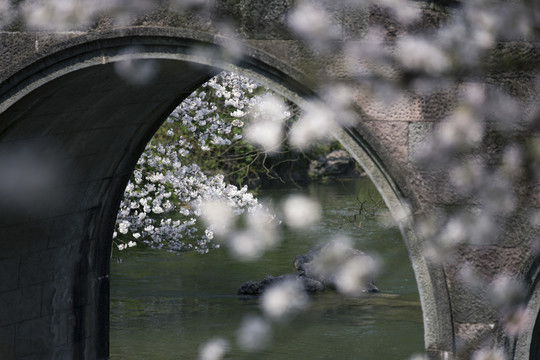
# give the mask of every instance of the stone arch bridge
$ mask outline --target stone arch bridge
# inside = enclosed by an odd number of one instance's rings
[[[192,91],[224,68],[254,78],[301,106],[317,96],[320,85],[341,81],[349,82],[357,76],[340,53],[313,48],[292,36],[285,20],[291,2],[274,0],[263,5],[247,1],[221,1],[211,13],[172,13],[160,7],[136,16],[131,25],[115,26],[104,17],[90,28],[73,31],[31,31],[18,23],[0,32],[0,359],[42,359],[47,358],[108,359],[109,263],[112,233],[119,201],[134,166],[146,143],[171,111]],[[540,359],[538,310],[540,306],[538,234],[527,219],[527,210],[539,208],[538,184],[525,179],[514,190],[520,207],[511,214],[493,243],[461,245],[451,263],[431,261],[424,250],[430,239],[414,225],[433,210],[455,206],[456,193],[448,180],[447,169],[423,170],[411,161],[420,143],[451,110],[460,89],[452,88],[428,96],[412,95],[388,107],[375,106],[360,95],[356,97],[357,125],[336,131],[335,135],[365,169],[378,188],[400,226],[417,279],[423,309],[426,357],[432,359],[468,358],[475,349],[486,346],[504,350],[509,359]],[[392,19],[376,9],[350,9],[338,2],[329,8],[333,19],[341,25],[341,32],[331,40],[335,43],[370,41],[364,37],[369,26],[376,22],[389,33],[389,37],[432,30],[459,8],[459,4],[415,3],[424,16],[409,29],[393,25]],[[464,264],[479,270],[490,281],[503,273],[520,278],[525,285],[521,299],[531,318],[518,335],[505,333],[497,307],[489,299],[489,290],[472,291],[471,285],[461,283],[458,270]],[[491,74],[477,81],[508,87],[525,96],[535,96],[529,74]],[[135,85],[118,75],[118,63],[152,64],[156,70],[150,82]],[[495,139],[485,145],[482,155],[496,162],[500,150]],[[522,52],[533,63],[538,60],[535,47],[528,44]],[[223,30],[218,19],[234,19],[228,31]],[[356,60],[360,69],[363,60],[361,52]]]

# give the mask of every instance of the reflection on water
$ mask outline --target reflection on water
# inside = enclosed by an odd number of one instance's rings
[[[121,261],[113,258],[111,266],[111,302],[110,347],[111,359],[196,359],[200,345],[214,337],[223,337],[232,344],[226,359],[370,359],[385,360],[405,359],[423,350],[423,331],[421,310],[415,280],[405,247],[397,228],[384,226],[376,219],[365,219],[360,228],[346,220],[357,211],[359,202],[377,194],[368,179],[313,185],[306,189],[280,189],[266,190],[261,194],[275,203],[292,192],[305,192],[320,199],[323,209],[323,217],[319,225],[307,232],[284,232],[283,243],[256,262],[242,263],[231,258],[225,248],[203,255],[188,253],[178,256],[162,251],[143,248],[133,248],[121,254]],[[236,344],[236,333],[245,315],[261,314],[257,300],[241,301],[235,295],[238,288],[245,281],[262,279],[266,274],[279,275],[293,272],[292,259],[297,255],[306,252],[322,241],[326,241],[339,234],[350,236],[360,250],[379,253],[384,262],[384,268],[375,282],[382,292],[359,298],[347,298],[331,292],[314,295],[306,311],[278,324],[273,328],[271,346],[255,354],[241,351]]]

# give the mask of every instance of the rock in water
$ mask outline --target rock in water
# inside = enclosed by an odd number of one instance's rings
[[[294,275],[286,275],[276,276],[266,275],[262,281],[249,281],[241,285],[237,292],[237,295],[261,295],[265,289],[266,289],[270,286],[283,281],[292,277],[294,278]]]
[[[298,273],[278,276],[267,275],[262,281],[248,281],[241,285],[237,292],[237,295],[246,296],[255,296],[262,295],[266,289],[272,286],[283,282],[286,280],[295,280],[306,292],[311,293],[322,291],[327,288],[336,289],[336,281],[335,274],[342,270],[340,267],[344,264],[358,261],[357,265],[361,266],[363,261],[370,261],[369,256],[357,249],[342,246],[337,242],[330,242],[316,247],[305,254],[298,255],[294,258],[293,264]],[[361,289],[364,292],[378,292],[379,290],[370,278],[366,280]]]
[[[287,275],[275,276],[268,275],[261,281],[248,281],[241,285],[237,292],[237,295],[248,296],[255,296],[262,295],[265,290],[272,286],[283,282],[286,280],[293,280],[298,282],[299,286],[307,292],[312,293],[324,290],[323,284],[318,281],[293,274],[285,274]]]
[[[342,272],[347,271],[346,267],[344,271],[344,264],[355,265],[356,268],[364,266],[373,260],[361,250],[343,246],[340,242],[331,241],[314,248],[307,253],[296,256],[293,262],[293,266],[298,270],[297,274],[320,282],[327,288],[331,288],[335,289],[337,281],[336,274],[347,275]],[[371,277],[365,279],[361,286],[361,292],[380,292]]]
[[[317,178],[327,177],[331,178],[342,177],[355,177],[359,175],[355,171],[354,161],[346,150],[336,150],[326,155],[320,156],[316,159],[311,161],[308,172],[310,176]]]

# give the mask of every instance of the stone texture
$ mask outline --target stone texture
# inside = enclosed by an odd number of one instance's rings
[[[483,348],[493,348],[495,345],[495,339],[493,335],[493,331],[495,327],[494,323],[489,324],[481,323],[460,323],[456,325],[456,353],[458,359],[470,359],[473,352],[476,350]]]
[[[387,121],[383,122],[367,121],[364,124],[368,127],[377,138],[382,147],[381,155],[382,154],[400,165],[408,163],[408,123],[399,121]]]
[[[22,222],[20,218],[13,218],[13,222],[21,221],[23,224],[16,226],[12,226],[0,227],[0,259],[12,258],[18,256],[36,252],[45,249],[47,245],[45,239],[50,228],[50,223],[46,221],[28,223]],[[6,221],[6,217],[1,220]]]
[[[85,305],[81,306],[75,307],[73,313],[69,315],[68,321],[68,325],[70,329],[78,329],[75,331],[71,331],[68,335],[68,339],[70,343],[75,342],[82,342],[91,337],[96,333],[94,326],[95,325],[93,313],[94,309],[92,305]]]
[[[57,255],[63,255],[63,259],[68,259],[68,254],[65,248],[57,252],[56,249],[49,251],[45,251],[26,256],[22,259],[19,280],[20,286],[29,286],[53,280],[59,270],[66,274],[71,270],[68,266],[68,262],[64,263],[60,262],[61,257],[57,257]],[[57,275],[62,276],[62,273]]]
[[[21,259],[19,257],[9,258],[11,259],[0,260],[0,293],[2,292],[16,289],[18,286],[19,272]]]
[[[30,320],[17,324],[15,344],[16,356],[21,357],[36,353],[45,356],[49,355],[53,352],[55,347],[67,344],[67,312],[56,312],[55,314]]]
[[[425,143],[429,138],[433,131],[434,124],[431,122],[411,122],[408,127],[408,151],[409,161],[414,163],[420,156],[425,155]]]
[[[493,299],[493,292],[492,283],[498,276],[524,276],[523,271],[529,261],[530,255],[526,248],[504,248],[492,246],[481,246],[477,247],[463,246],[453,255],[452,260],[445,266],[450,297],[454,308],[453,315],[454,321],[458,323],[478,323],[485,322],[495,323],[499,316],[498,311]]]
[[[15,358],[15,325],[4,327],[0,327],[0,359],[11,359]]]
[[[41,311],[41,285],[37,285],[31,287],[0,293],[0,328],[6,325],[17,323],[21,321],[34,318],[39,316]]]
[[[294,37],[287,23],[287,12],[298,3],[291,0],[252,1],[246,0],[226,0],[198,9],[171,9],[169,1],[136,14],[122,30],[107,16],[100,17],[91,28],[63,32],[29,31],[20,22],[0,33],[0,175],[13,174],[13,169],[1,168],[13,154],[29,150],[35,159],[27,169],[54,168],[55,180],[36,189],[14,181],[14,187],[0,191],[0,358],[107,358],[108,339],[108,257],[116,207],[136,159],[168,111],[219,69],[184,63],[207,50],[204,61],[229,69],[240,69],[297,100],[313,96],[319,86],[338,80],[355,81],[373,73],[396,81],[406,81],[401,70],[375,61],[360,51],[362,45],[374,40],[365,35],[368,25],[380,25],[387,45],[393,45],[397,36],[435,30],[452,12],[441,3],[419,2],[412,4],[423,12],[420,20],[406,26],[398,22],[392,13],[376,6],[356,7],[353,2],[317,1],[328,10],[330,19],[340,25],[337,35],[324,49],[310,46]],[[426,321],[426,342],[428,359],[449,359],[454,348],[471,350],[498,330],[490,326],[498,317],[485,286],[478,291],[474,284],[463,282],[459,272],[465,264],[488,283],[498,274],[531,275],[537,254],[529,248],[538,245],[538,229],[530,231],[525,221],[529,200],[539,208],[538,184],[521,175],[519,213],[500,224],[504,234],[488,243],[460,249],[444,269],[424,262],[423,239],[418,239],[409,223],[404,230],[420,285]],[[438,208],[448,209],[466,201],[478,207],[478,199],[468,199],[449,184],[447,162],[435,170],[420,170],[411,164],[434,123],[442,121],[453,111],[456,95],[466,94],[467,86],[381,99],[369,86],[356,88],[355,98],[359,122],[355,129],[348,129],[347,139],[370,173],[398,213],[413,220]],[[492,69],[488,82],[501,85],[523,100],[537,97],[530,75],[502,73],[506,61],[537,66],[540,53],[536,45],[510,43],[498,45],[486,62]],[[134,43],[160,58],[158,75],[150,85],[139,89],[118,78],[110,60]],[[502,146],[497,131],[488,134],[478,156],[489,165],[498,165]],[[235,51],[236,37],[241,38],[244,57]],[[24,189],[24,202],[12,191]],[[234,19],[229,28],[222,27],[227,19]],[[340,50],[348,40],[346,52]],[[521,131],[530,129],[519,123]]]
[[[91,237],[88,230],[91,215],[85,211],[71,213],[58,217],[53,220],[49,234],[49,239],[47,247],[49,249],[54,249],[67,245],[75,239],[84,239],[85,235],[89,238]],[[80,197],[77,201],[81,202]]]

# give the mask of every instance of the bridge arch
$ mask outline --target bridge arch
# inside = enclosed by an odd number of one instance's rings
[[[140,28],[78,37],[19,71],[2,84],[0,92],[0,167],[11,163],[11,182],[0,184],[0,198],[11,205],[0,207],[0,234],[3,239],[14,239],[7,245],[1,244],[0,263],[16,281],[0,287],[0,302],[16,304],[15,312],[0,319],[0,335],[16,329],[46,328],[31,341],[14,336],[7,353],[15,358],[35,354],[60,354],[84,358],[106,358],[108,354],[109,261],[113,228],[120,199],[135,164],[146,144],[174,107],[205,81],[221,70],[233,71],[258,81],[302,107],[310,100],[317,98],[313,85],[290,66],[265,53],[246,47],[241,57],[227,51],[227,39],[195,33],[171,33],[170,29]],[[448,292],[443,267],[427,261],[423,249],[423,241],[414,230],[413,208],[408,204],[403,191],[385,165],[365,136],[366,129],[360,127],[338,130],[334,135],[356,159],[373,181],[400,227],[417,279],[424,317],[425,345],[429,359],[446,359],[454,352],[454,340]],[[115,74],[114,64],[127,60],[156,63],[159,68],[152,81],[144,86],[129,84]],[[39,182],[24,179],[33,175]]]

